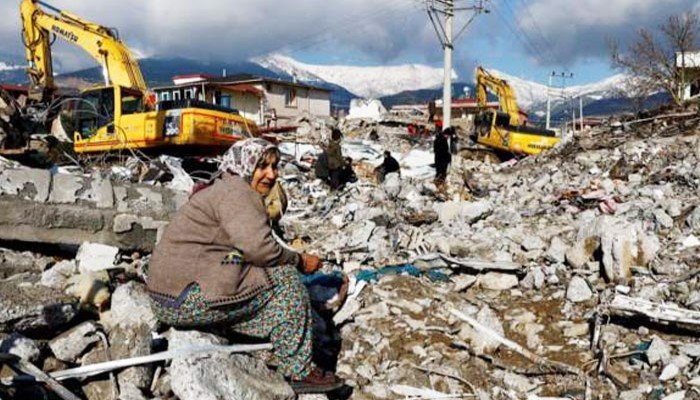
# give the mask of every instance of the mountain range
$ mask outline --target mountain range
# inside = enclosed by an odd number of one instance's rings
[[[348,108],[351,99],[358,97],[379,98],[387,108],[397,104],[424,103],[442,96],[443,69],[417,64],[374,67],[335,65],[316,65],[299,62],[289,57],[274,54],[244,62],[232,63],[210,63],[182,58],[148,58],[139,60],[144,76],[151,87],[171,84],[173,75],[193,73],[222,74],[224,70],[229,74],[246,73],[283,80],[297,81],[332,90],[331,101],[335,108]],[[554,120],[569,118],[573,98],[578,115],[578,98],[583,101],[585,115],[609,114],[629,109],[629,103],[621,94],[627,81],[625,75],[616,75],[601,81],[587,85],[571,86],[564,89],[553,87],[550,91]],[[492,74],[506,80],[515,92],[519,106],[530,114],[533,121],[544,116],[547,99],[547,85],[522,79],[497,70],[488,70]],[[2,56],[0,63],[0,82],[11,83],[26,83],[27,78],[22,65],[15,60]],[[90,84],[102,81],[101,68],[95,67],[59,75],[56,79],[59,83],[64,82],[74,85],[78,82]],[[453,94],[458,97],[466,93],[474,94],[474,84],[466,82],[453,71]]]

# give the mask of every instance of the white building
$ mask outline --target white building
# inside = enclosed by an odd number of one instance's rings
[[[680,96],[682,100],[686,100],[697,97],[700,93],[700,51],[693,51],[684,53],[678,52],[676,54],[676,68],[683,68],[685,65],[686,73],[685,79],[686,83]]]
[[[154,88],[158,101],[168,101],[194,99],[225,108],[236,109],[242,115],[254,121],[263,128],[283,127],[292,125],[297,118],[304,115],[323,117],[330,117],[330,90],[309,85],[246,74],[239,74],[226,77],[217,77],[203,74],[173,76],[173,85]]]

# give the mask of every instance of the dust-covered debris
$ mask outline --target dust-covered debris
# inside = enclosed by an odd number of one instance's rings
[[[697,250],[700,225],[700,140],[695,125],[664,119],[589,130],[536,157],[498,163],[466,151],[454,159],[445,186],[434,185],[430,139],[408,135],[404,124],[357,119],[336,121],[305,118],[295,134],[282,139],[281,180],[290,203],[280,223],[284,239],[295,247],[323,256],[327,268],[350,275],[350,296],[334,317],[343,341],[337,372],[348,381],[355,399],[389,399],[406,396],[474,396],[495,399],[528,398],[692,398],[699,392],[700,260]],[[80,365],[148,354],[170,347],[187,333],[172,333],[167,339],[152,312],[142,283],[147,277],[148,251],[133,255],[133,247],[113,242],[99,253],[87,242],[102,243],[96,232],[82,247],[80,257],[52,256],[4,249],[0,315],[4,350],[26,357],[49,370],[69,368],[56,358]],[[132,160],[97,171],[66,171],[54,176],[9,163],[0,163],[0,201],[67,206],[112,213],[108,230],[115,234],[145,233],[154,240],[176,208],[186,201],[189,188],[199,177],[186,173],[178,159]],[[246,398],[293,398],[293,392],[280,376],[269,371],[256,354],[233,357],[191,358],[118,371],[112,382],[107,374],[71,386],[87,398],[115,398],[118,388],[123,398],[167,399],[242,395]],[[345,132],[343,148],[360,180],[334,192],[313,176],[313,165],[331,128],[337,126]],[[106,339],[89,337],[74,341],[86,345],[67,354],[56,343],[86,326],[85,320],[102,328]],[[379,185],[373,172],[388,149],[401,164],[401,174],[391,174]],[[192,331],[190,339],[218,343],[225,338]],[[13,392],[13,386],[3,386],[0,395]],[[274,382],[273,392],[259,385]]]

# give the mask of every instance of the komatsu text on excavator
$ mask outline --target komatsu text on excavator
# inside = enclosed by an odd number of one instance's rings
[[[52,69],[51,44],[54,37],[58,37],[83,49],[102,66],[106,86],[89,89],[82,93],[70,112],[72,129],[68,134],[74,138],[74,150],[79,153],[109,151],[127,149],[172,148],[176,151],[215,151],[227,147],[241,138],[258,135],[258,129],[255,123],[239,115],[237,111],[196,100],[168,101],[156,104],[154,96],[149,93],[137,61],[125,44],[121,41],[116,30],[86,21],[68,12],[60,10],[38,0],[22,0],[20,7],[23,25],[23,38],[26,49],[27,69],[31,84],[30,97],[37,100],[46,99],[56,90]]]
[[[479,66],[476,71],[476,89],[477,103],[480,109],[474,125],[474,140],[478,143],[502,151],[519,155],[528,155],[537,154],[552,147],[558,143],[560,139],[556,137],[554,131],[528,126],[525,121],[521,121],[521,114],[513,91],[507,82],[494,76]],[[499,110],[487,109],[487,89],[495,94],[499,100]]]

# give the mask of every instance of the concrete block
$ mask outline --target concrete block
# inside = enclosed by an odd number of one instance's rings
[[[88,199],[96,203],[97,208],[104,209],[113,208],[115,203],[113,188],[111,181],[98,174],[94,174],[90,183],[90,190],[88,193]]]
[[[98,329],[96,325],[92,322],[85,322],[63,333],[49,342],[49,346],[57,359],[69,362],[74,362],[91,344],[99,341],[100,339],[96,333]]]
[[[52,181],[50,172],[47,170],[25,168],[27,169],[9,169],[0,173],[0,194],[12,195],[16,195],[28,200],[40,202],[46,202],[49,197],[49,193]]]
[[[76,259],[80,273],[88,273],[112,268],[119,249],[115,247],[102,244],[85,242],[79,248]]]
[[[168,225],[168,221],[155,220],[153,217],[142,217],[132,214],[117,214],[113,221],[113,233],[123,233],[131,231],[134,227],[134,223],[140,225],[143,230],[158,230]]]
[[[77,193],[84,188],[84,178],[80,176],[68,174],[56,174],[53,178],[53,183],[48,201],[52,203],[73,204],[78,200]]]

